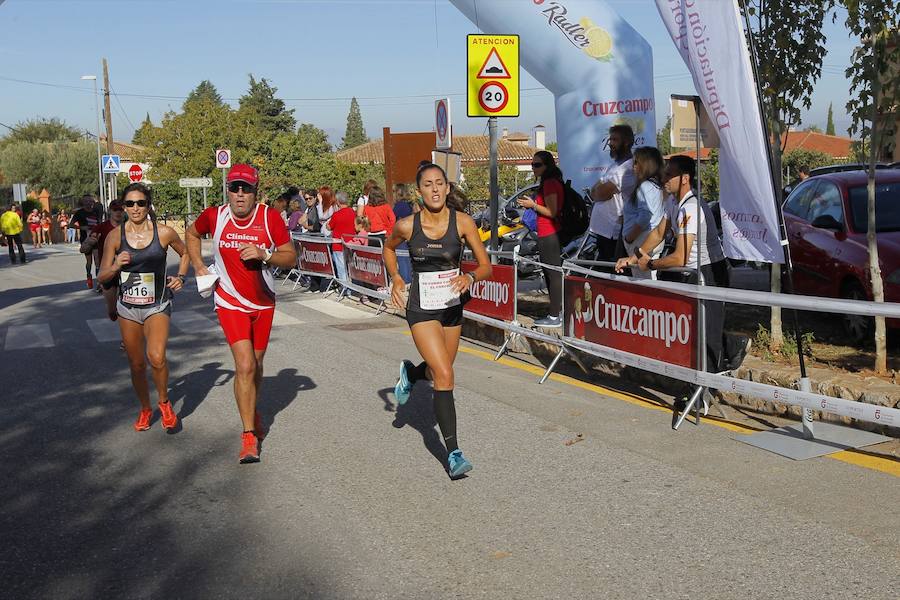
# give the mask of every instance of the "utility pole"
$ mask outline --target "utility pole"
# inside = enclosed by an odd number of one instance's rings
[[[106,126],[107,142],[107,146],[108,154],[115,154],[114,148],[112,122],[111,115],[110,90],[107,58],[103,58],[102,62],[103,66],[104,88],[104,114]],[[116,173],[109,176],[109,193],[108,198],[112,199],[117,197],[117,190]]]

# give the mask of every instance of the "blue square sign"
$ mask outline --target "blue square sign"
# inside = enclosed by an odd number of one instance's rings
[[[102,155],[101,161],[103,174],[116,174],[120,172],[120,155]]]

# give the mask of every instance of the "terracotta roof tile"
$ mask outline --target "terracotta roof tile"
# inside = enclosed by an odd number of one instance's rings
[[[470,136],[458,135],[453,137],[453,146],[450,151],[462,153],[462,165],[472,165],[485,164],[489,162],[489,138],[485,136]],[[384,164],[383,141],[378,139],[350,149],[338,152],[335,156],[341,161],[352,164]],[[538,149],[527,144],[501,139],[498,143],[499,160],[501,164],[529,164],[534,154]]]
[[[832,136],[810,131],[791,131],[787,136],[785,147],[785,152],[798,149],[823,152],[832,158],[837,160],[850,158],[853,139],[839,136]],[[695,150],[684,150],[668,154],[665,159],[677,154],[683,154],[695,158],[696,154]],[[701,147],[701,156],[703,160],[709,159],[710,149]]]

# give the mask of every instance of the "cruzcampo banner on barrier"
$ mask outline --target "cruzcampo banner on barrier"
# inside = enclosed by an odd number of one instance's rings
[[[330,244],[322,242],[313,242],[305,240],[298,240],[299,270],[326,275],[333,275],[332,260],[330,250]]]
[[[555,96],[556,127],[561,170],[577,191],[592,186],[612,160],[606,147],[609,126],[628,123],[634,129],[637,146],[656,145],[656,133],[652,51],[645,39],[602,0],[523,0],[516,2],[492,0],[450,0],[483,33],[519,35],[521,65]]]
[[[356,247],[351,245],[345,245],[346,253],[346,261],[349,278],[355,283],[363,283],[372,285],[378,288],[387,288],[386,274],[383,263],[381,248]]]
[[[488,317],[508,322],[516,321],[516,269],[514,265],[492,265],[492,275],[489,279],[476,282],[470,289],[470,299],[465,305],[465,310]],[[478,267],[477,262],[471,261],[462,261],[461,268],[464,273],[472,272]]]
[[[697,356],[696,349],[695,326],[696,301],[680,295],[644,286],[638,286],[625,282],[567,276],[564,281],[564,322],[566,335],[600,345],[694,369]]]
[[[784,254],[780,243],[779,224],[773,194],[774,187],[767,157],[768,150],[762,126],[757,93],[748,51],[736,3],[731,0],[656,0],[658,10],[676,46],[692,75],[695,86],[717,131],[720,141],[719,170],[723,245],[726,255],[732,258],[783,264]]]

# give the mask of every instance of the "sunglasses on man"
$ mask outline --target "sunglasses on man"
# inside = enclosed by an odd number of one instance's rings
[[[228,191],[232,193],[238,193],[241,189],[246,194],[256,194],[256,187],[244,182],[234,181],[236,182],[231,182],[228,186]]]
[[[123,202],[125,207],[131,208],[132,207],[137,206],[142,208],[147,207],[149,203],[145,198],[141,200],[126,200]]]

